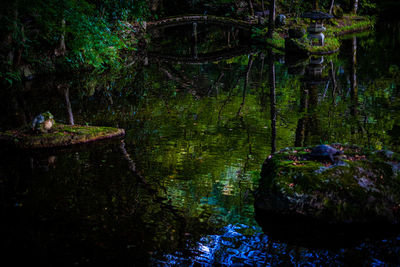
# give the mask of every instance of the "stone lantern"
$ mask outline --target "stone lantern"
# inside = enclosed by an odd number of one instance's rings
[[[310,58],[310,60],[309,64],[307,68],[307,74],[311,77],[318,78],[322,77],[322,73],[324,68],[323,64],[324,62],[324,57],[322,56],[314,56]]]
[[[323,46],[324,44],[324,39],[325,37],[323,33],[326,29],[323,25],[323,20],[325,19],[329,19],[333,18],[333,16],[323,12],[319,11],[314,11],[310,12],[307,12],[301,15],[302,18],[306,18],[310,19],[310,25],[307,27],[308,37],[311,41],[312,46]]]
[[[324,57],[322,56],[312,56],[309,60],[309,62],[307,66],[306,65],[305,75],[303,76],[303,80],[305,83],[306,89],[307,87],[309,91],[313,89],[312,87],[320,84],[326,83],[328,79],[323,75],[323,71],[325,67],[324,64]],[[317,90],[316,87],[315,90]]]

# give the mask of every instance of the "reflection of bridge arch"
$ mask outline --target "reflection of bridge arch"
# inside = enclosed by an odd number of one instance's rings
[[[147,54],[150,59],[154,59],[162,61],[171,62],[182,64],[196,65],[205,64],[222,60],[224,60],[243,55],[251,53],[251,47],[238,47],[234,48],[221,51],[211,52],[212,53],[199,54],[195,57],[191,55],[171,55],[154,52],[148,52]]]
[[[248,22],[237,20],[222,17],[212,16],[194,15],[192,16],[184,16],[172,18],[169,18],[157,21],[148,22],[146,26],[148,29],[159,28],[163,28],[176,26],[188,24],[193,23],[211,23],[221,25],[233,26],[241,29],[250,30],[253,24]]]

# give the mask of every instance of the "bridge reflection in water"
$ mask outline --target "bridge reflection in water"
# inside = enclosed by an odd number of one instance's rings
[[[161,24],[157,26],[155,25],[148,26],[151,39],[148,46],[145,50],[144,53],[148,59],[152,59],[182,64],[206,64],[250,53],[251,49],[249,41],[251,36],[251,31],[250,24],[244,23],[233,23],[230,21],[223,23],[217,21],[199,20],[187,20],[182,22]]]

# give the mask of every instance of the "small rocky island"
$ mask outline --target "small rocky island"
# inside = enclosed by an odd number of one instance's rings
[[[368,151],[356,146],[348,146],[337,144],[313,147],[287,148],[269,156],[262,166],[261,178],[258,190],[256,192],[255,209],[259,213],[270,217],[281,217],[288,221],[295,218],[294,223],[301,221],[317,222],[321,223],[346,225],[353,224],[399,224],[400,218],[400,154],[385,150],[375,151]]]
[[[77,125],[68,125],[56,123],[52,114],[47,111],[36,116],[32,121],[31,125],[22,127],[20,129],[10,130],[4,132],[0,132],[0,141],[13,145],[18,148],[23,149],[47,148],[62,147],[78,144],[81,144],[99,140],[107,139],[124,135],[126,132],[122,129],[110,127],[89,126]]]

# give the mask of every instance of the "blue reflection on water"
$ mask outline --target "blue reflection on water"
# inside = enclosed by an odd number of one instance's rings
[[[268,266],[285,265],[306,266],[331,266],[359,264],[373,266],[386,266],[387,263],[396,265],[400,262],[399,257],[400,250],[399,237],[388,240],[383,240],[374,242],[368,241],[353,248],[323,249],[309,248],[283,243],[273,241],[257,227],[240,224],[233,225],[231,224],[222,229],[221,234],[209,235],[203,237],[197,242],[196,246],[188,249],[189,253],[177,252],[173,254],[164,255],[161,259],[154,259],[154,265],[163,266],[213,266],[217,265],[228,266]]]

